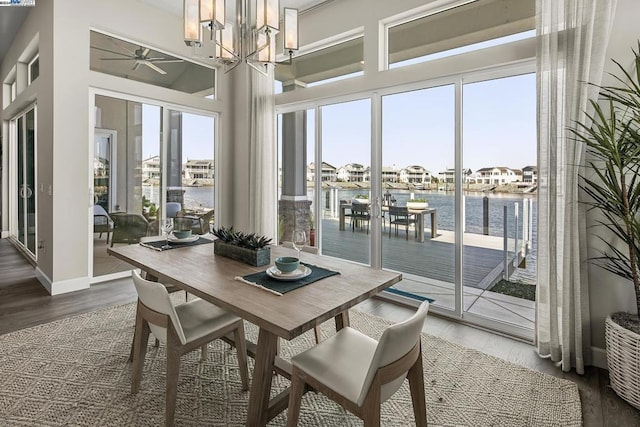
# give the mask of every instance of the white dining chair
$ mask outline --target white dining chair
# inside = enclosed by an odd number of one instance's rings
[[[287,418],[287,426],[292,427],[297,425],[300,411],[301,400],[307,385],[325,395],[363,420],[365,427],[380,426],[380,405],[394,394],[408,377],[409,382],[416,426],[427,426],[421,343],[420,335],[428,310],[429,304],[426,300],[420,306],[415,314],[405,321],[387,327],[378,341],[349,327],[344,328],[331,337],[308,350],[291,358],[293,368]]]
[[[165,425],[169,426],[173,425],[181,356],[233,331],[243,391],[249,389],[245,335],[242,319],[199,298],[187,302],[176,306],[172,304],[166,287],[160,283],[145,280],[134,270],[133,279],[138,296],[131,391],[135,395],[139,390],[144,360],[150,332],[166,346],[167,361]],[[204,350],[202,357],[207,357]]]

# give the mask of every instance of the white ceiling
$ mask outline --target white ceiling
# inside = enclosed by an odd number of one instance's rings
[[[21,26],[28,13],[31,8],[29,7],[0,7],[0,63],[10,46],[18,30]]]
[[[0,7],[0,62],[2,61],[16,34],[23,22],[30,8],[28,7]],[[183,0],[138,0],[146,4],[166,10],[176,15],[181,16],[183,12]],[[280,4],[281,8],[288,7],[298,8],[301,12],[325,2],[329,2],[334,0],[280,0]]]
[[[183,0],[139,0],[139,1],[158,8],[166,10],[175,15],[181,16],[183,12]],[[328,2],[334,0],[280,0],[280,5],[281,9],[285,7],[290,7],[299,9],[301,12],[322,3]]]

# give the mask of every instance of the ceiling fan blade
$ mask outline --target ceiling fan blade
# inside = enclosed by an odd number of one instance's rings
[[[131,57],[135,56],[135,51],[128,47],[130,43],[123,41],[117,40],[117,41],[113,38],[109,36],[105,36],[106,40],[107,40],[113,45],[117,47],[118,49],[123,50],[129,54]]]
[[[133,58],[99,58],[102,60],[109,60],[114,61],[112,60],[119,61],[129,61],[135,59]]]
[[[95,46],[91,46],[92,49],[94,49],[119,55],[127,57],[122,59],[131,59],[131,56],[127,54],[99,47]]]
[[[163,70],[152,63],[148,61],[141,61],[141,63],[142,63],[161,74],[166,75],[167,73]]]
[[[156,63],[180,63],[185,61],[181,59],[167,59],[159,58],[157,59],[147,59],[148,61]]]
[[[136,60],[133,68],[134,71],[138,69],[139,67],[143,62],[140,60]]]
[[[141,56],[143,57],[141,58],[148,59],[146,58],[150,51],[150,49],[148,48],[144,48],[144,49]]]

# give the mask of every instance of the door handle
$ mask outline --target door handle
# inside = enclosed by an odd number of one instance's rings
[[[380,218],[381,216],[381,210],[380,201],[379,197],[376,197],[376,198],[373,205],[373,214],[375,218]]]

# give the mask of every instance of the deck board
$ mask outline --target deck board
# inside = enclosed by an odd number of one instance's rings
[[[409,229],[409,239],[405,239],[405,231],[400,229],[396,237],[394,230],[389,238],[388,228],[383,234],[383,268],[402,272],[444,282],[454,283],[455,271],[454,245],[450,243],[432,241],[430,231],[425,231],[425,243],[415,241],[413,231]],[[344,231],[338,231],[338,221],[325,218],[322,222],[323,231],[322,254],[367,264],[369,263],[369,234],[367,234],[366,227],[352,231],[348,225]],[[463,246],[463,280],[465,286],[480,287],[486,277],[499,265],[503,262],[503,252],[498,250],[471,246]]]

